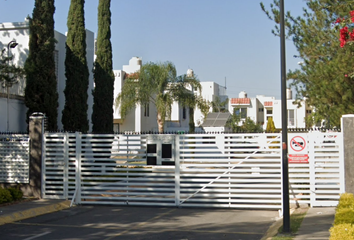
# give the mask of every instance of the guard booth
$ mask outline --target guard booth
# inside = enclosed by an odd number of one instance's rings
[[[148,136],[147,141],[147,165],[175,165],[175,135],[169,134],[152,134]]]

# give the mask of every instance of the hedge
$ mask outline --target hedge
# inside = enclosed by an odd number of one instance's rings
[[[330,230],[330,240],[344,240],[342,239],[350,240],[354,240],[354,198],[353,194],[349,193],[345,193],[340,196],[339,202],[337,206],[333,226]]]

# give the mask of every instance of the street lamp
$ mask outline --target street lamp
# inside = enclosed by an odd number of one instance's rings
[[[12,86],[14,82],[10,80],[10,73],[7,74],[9,74],[9,78],[8,81],[5,81],[5,85],[7,89],[7,132],[9,132],[9,90]],[[9,42],[7,46],[7,50],[8,64],[10,67],[10,48],[14,48],[19,44],[14,40],[13,40]]]

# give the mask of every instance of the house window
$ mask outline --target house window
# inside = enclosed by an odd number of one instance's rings
[[[267,114],[272,114],[272,109],[267,109]]]
[[[117,123],[113,124],[113,130],[114,132],[119,133],[120,131],[120,124],[115,124]]]
[[[183,107],[182,114],[182,118],[185,119],[186,119],[186,109],[187,108]]]
[[[144,115],[145,117],[149,117],[149,104],[148,103],[144,105]]]
[[[307,115],[308,114],[311,114],[312,112],[312,110],[306,110]]]
[[[264,108],[259,108],[259,112],[264,112]]]
[[[241,117],[242,119],[247,118],[247,108],[238,108],[234,110],[234,111],[236,115]]]
[[[294,111],[295,110],[288,110],[288,126],[295,126]]]

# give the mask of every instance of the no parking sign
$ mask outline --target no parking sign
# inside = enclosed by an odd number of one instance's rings
[[[291,138],[290,143],[290,147],[289,151],[290,153],[290,148],[294,153],[298,153],[299,154],[305,151],[306,151],[306,140],[301,136],[295,136]]]
[[[289,143],[288,154],[289,152],[288,160],[289,158],[289,163],[308,163],[308,158],[307,139],[307,135],[305,134],[289,134],[288,139],[290,139],[288,145]]]

